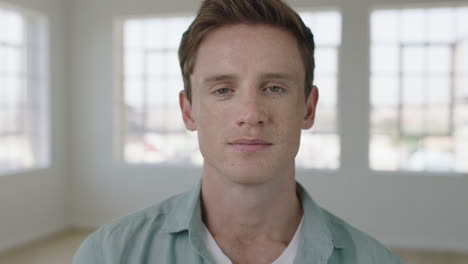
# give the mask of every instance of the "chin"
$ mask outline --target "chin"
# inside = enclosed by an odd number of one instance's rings
[[[245,170],[240,170],[230,171],[228,175],[226,175],[229,180],[237,184],[242,185],[250,186],[257,185],[261,185],[269,182],[278,176],[273,171],[265,170],[260,170],[257,166],[257,168],[249,170],[243,169]]]
[[[286,158],[267,157],[263,157],[260,159],[256,159],[251,157],[247,158],[243,157],[244,158],[232,160],[228,162],[225,161],[229,159],[204,159],[204,172],[214,176],[216,175],[221,177],[226,181],[236,184],[248,186],[249,185],[262,185],[273,181],[279,178],[284,177],[290,174],[289,171],[291,167],[294,168],[294,160],[288,162]]]

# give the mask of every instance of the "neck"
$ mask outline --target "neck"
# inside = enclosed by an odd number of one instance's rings
[[[253,241],[257,239],[266,239],[285,242],[287,244],[292,238],[299,224],[302,217],[302,212],[301,205],[296,193],[296,187],[294,175],[294,166],[291,170],[287,171],[285,175],[279,175],[273,179],[265,183],[244,185],[226,180],[226,177],[214,175],[205,170],[203,175],[202,190],[203,217],[204,222],[214,237],[219,236],[246,242]]]

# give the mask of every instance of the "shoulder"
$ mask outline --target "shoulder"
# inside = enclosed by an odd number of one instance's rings
[[[161,241],[166,240],[170,234],[170,230],[175,218],[177,218],[178,209],[186,203],[188,198],[188,193],[183,193],[172,197],[158,204],[115,220],[102,226],[88,237],[82,244],[75,255],[73,264],[80,264],[109,263],[109,256],[114,256],[111,258],[119,259],[118,255],[125,252],[145,250],[147,242],[157,243],[157,239]]]
[[[401,260],[387,248],[378,241],[360,230],[352,226],[343,220],[324,209],[321,209],[331,231],[334,243],[337,243],[342,249],[342,254],[347,255],[346,259],[355,259],[357,263],[363,263],[397,264],[401,264]]]
[[[140,233],[144,234],[156,232],[164,232],[172,222],[171,222],[177,213],[178,208],[186,201],[187,192],[171,197],[158,204],[115,220],[99,228],[95,233],[96,236],[100,236],[104,239],[116,236],[134,236]]]

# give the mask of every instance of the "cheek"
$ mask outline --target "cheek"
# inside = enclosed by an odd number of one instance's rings
[[[279,137],[284,139],[288,144],[297,144],[299,141],[299,139],[302,129],[304,115],[305,115],[303,107],[293,106],[290,105],[288,108],[283,108],[283,111],[277,112],[276,117],[277,117],[275,121],[276,125],[275,127]]]
[[[274,134],[277,138],[282,140],[283,141],[290,142],[294,141],[295,137],[300,134],[300,127],[296,118],[292,118],[290,115],[289,117],[281,118],[276,118],[274,121],[275,124],[271,126],[270,133]]]
[[[296,125],[302,126],[302,120],[304,119],[305,113],[305,103],[303,102],[298,102],[294,101],[294,103],[292,102],[287,103],[289,104],[280,105],[276,105],[275,108],[275,113],[276,119],[280,120],[284,125],[293,126],[298,126]]]
[[[227,118],[226,111],[224,111],[218,107],[216,107],[211,104],[202,104],[199,109],[198,116],[198,131],[204,135],[216,136],[219,132],[221,130],[229,123]]]

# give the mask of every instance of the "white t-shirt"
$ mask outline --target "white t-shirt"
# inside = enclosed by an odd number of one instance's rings
[[[206,244],[208,250],[216,264],[232,264],[228,257],[224,254],[217,244],[215,240],[209,231],[207,227],[203,223],[204,236],[204,240]],[[303,220],[302,218],[301,221],[291,241],[288,246],[276,260],[271,264],[292,264],[297,254],[299,242],[299,235]]]

